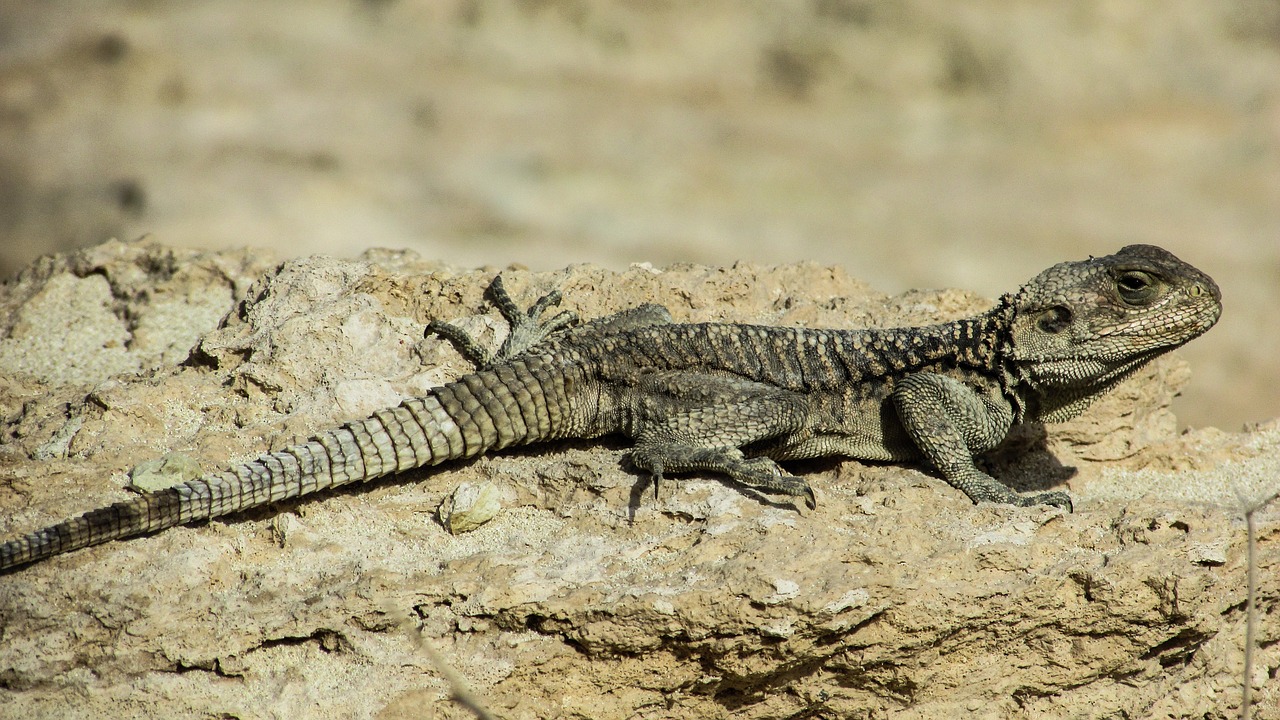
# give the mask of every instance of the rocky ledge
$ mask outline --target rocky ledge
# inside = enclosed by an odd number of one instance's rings
[[[623,442],[549,444],[400,476],[371,485],[85,550],[0,576],[0,713],[12,717],[464,717],[425,640],[498,718],[546,718],[1233,717],[1242,697],[1247,554],[1241,499],[1262,497],[1280,486],[1280,421],[1232,433],[1209,428],[1178,433],[1167,403],[1190,374],[1173,355],[1070,424],[1027,428],[985,460],[997,475],[1022,489],[1063,486],[1077,499],[1076,512],[975,505],[921,468],[834,461],[802,464],[820,497],[816,512],[762,502],[715,479],[689,475],[655,497],[626,463]],[[24,533],[126,496],[128,482],[224,467],[411,396],[470,369],[451,345],[421,332],[429,319],[448,319],[495,341],[505,328],[481,297],[493,270],[459,271],[400,252],[374,251],[352,260],[311,257],[282,261],[262,251],[199,253],[149,242],[109,244],[42,259],[0,289],[0,533]],[[568,308],[590,318],[648,301],[666,303],[677,320],[728,320],[818,326],[892,325],[954,319],[990,302],[959,290],[884,296],[833,268],[812,265],[714,268],[686,265],[614,272],[583,265],[550,274],[504,269],[507,288],[525,301],[558,286]],[[1259,717],[1279,717],[1280,697],[1280,502],[1257,513],[1258,646],[1251,678]],[[466,534],[447,533],[436,509],[462,484],[483,485],[502,508],[493,520]]]

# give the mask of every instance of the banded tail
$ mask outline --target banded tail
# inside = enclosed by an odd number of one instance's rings
[[[0,544],[0,572],[77,549],[228,514],[445,461],[474,457],[489,451],[564,436],[572,432],[572,412],[566,390],[576,384],[532,357],[468,375],[395,407],[382,410],[363,420],[351,422],[279,451],[269,453],[229,470],[207,474],[185,483],[106,506]]]

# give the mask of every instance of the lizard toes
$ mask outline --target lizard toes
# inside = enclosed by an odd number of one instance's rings
[[[807,507],[812,510],[817,506],[815,495],[809,483],[802,478],[788,475],[782,475],[774,478],[767,484],[762,484],[757,487],[797,498],[803,498]]]
[[[817,505],[816,498],[811,487],[806,484],[804,491],[804,497],[807,507],[811,510],[816,510]]]
[[[1060,508],[1073,513],[1073,503],[1070,497],[1067,493],[1060,491],[1053,491],[1024,498],[1026,506],[1039,505],[1048,505]]]

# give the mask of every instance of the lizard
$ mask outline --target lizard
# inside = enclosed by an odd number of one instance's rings
[[[1202,334],[1216,323],[1222,310],[1220,289],[1209,276],[1156,245],[1129,245],[1110,255],[1054,264],[977,316],[926,326],[879,329],[817,329],[722,323],[674,324],[666,308],[652,303],[584,323],[568,312],[550,313],[562,298],[554,290],[522,313],[496,276],[488,294],[511,328],[499,351],[490,352],[455,326],[435,320],[425,330],[453,342],[477,370],[401,403],[237,466],[108,505],[0,544],[0,573],[80,548],[210,519],[418,468],[543,441],[622,434],[634,440],[629,462],[657,486],[667,473],[703,472],[726,477],[748,493],[778,495],[816,508],[815,494],[807,480],[788,474],[778,462],[832,456],[891,462],[922,462],[974,501],[1074,509],[1066,491],[1021,495],[978,468],[974,457],[995,448],[1019,422],[1053,423],[1072,418],[1148,362]]]

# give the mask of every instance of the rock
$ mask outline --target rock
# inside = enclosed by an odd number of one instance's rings
[[[462,483],[450,494],[440,506],[438,513],[441,522],[450,533],[455,535],[470,532],[493,519],[501,511],[501,493],[492,483],[475,484],[471,483]]]
[[[146,492],[154,492],[198,478],[202,473],[199,463],[183,453],[171,452],[157,459],[142,462],[130,471],[130,488]]]
[[[1160,417],[1184,369],[1172,361],[1133,381],[1123,404],[1101,404],[1070,427],[1033,428],[987,459],[996,474],[1025,489],[1066,481],[1077,499],[1077,513],[973,504],[920,468],[832,461],[797,464],[822,497],[812,513],[760,502],[713,478],[685,475],[654,500],[646,479],[626,470],[624,444],[613,441],[553,443],[426,470],[220,520],[83,550],[0,577],[0,709],[12,717],[467,717],[416,636],[414,624],[496,715],[505,718],[784,717],[1114,716],[1217,717],[1237,714],[1244,631],[1245,531],[1234,496],[1259,497],[1280,477],[1280,422],[1241,433],[1203,431],[1178,437]],[[452,346],[421,331],[433,317],[487,325],[482,293],[493,272],[460,271],[389,251],[350,260],[310,257],[278,263],[253,251],[197,253],[144,242],[114,243],[40,261],[0,291],[3,318],[38,317],[8,349],[0,380],[0,534],[24,533],[123,497],[126,470],[168,452],[181,452],[209,470],[248,458],[418,393],[470,369]],[[559,286],[567,307],[589,318],[655,299],[677,318],[839,326],[946,320],[985,307],[983,299],[950,290],[883,297],[835,269],[815,265],[691,267],[504,272],[507,287],[522,301]],[[1259,642],[1254,671],[1257,718],[1277,718],[1280,613],[1280,508],[1258,512]],[[455,486],[494,484],[506,510],[470,533],[453,535],[429,517]],[[49,303],[46,297],[91,275],[108,279],[79,302]],[[73,329],[114,323],[71,356],[36,358],[23,355],[85,341]],[[163,325],[187,317],[180,332]]]

